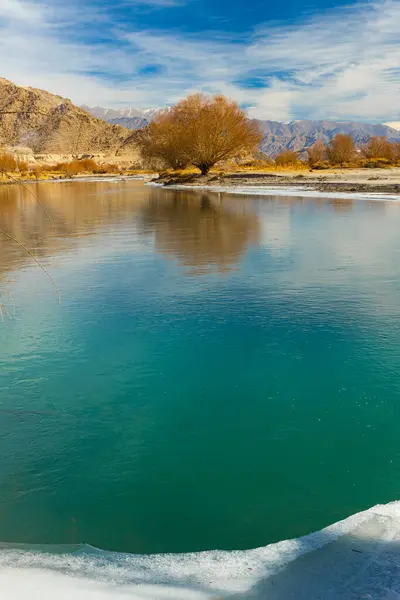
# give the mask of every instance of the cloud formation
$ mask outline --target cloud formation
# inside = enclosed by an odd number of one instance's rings
[[[113,21],[106,7],[94,10],[89,3],[83,6],[72,3],[65,7],[28,0],[0,0],[0,53],[3,58],[0,75],[21,84],[44,88],[67,97],[80,104],[118,106],[129,104],[140,107],[157,106],[174,102],[189,92],[201,90],[212,93],[223,92],[247,106],[252,116],[285,121],[298,118],[378,121],[399,120],[400,64],[400,3],[396,0],[380,0],[367,4],[356,4],[302,20],[291,26],[266,24],[241,36],[206,32],[191,34],[187,32],[155,29],[142,30],[138,21]],[[131,4],[145,4],[153,10],[176,10],[177,0],[132,0]]]

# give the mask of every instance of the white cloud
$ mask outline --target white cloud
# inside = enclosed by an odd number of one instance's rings
[[[94,17],[87,4],[81,8],[74,5],[61,11],[37,2],[14,0],[0,0],[0,54],[8,59],[3,61],[0,74],[20,84],[41,87],[69,97],[77,103],[110,105],[129,104],[140,106],[155,106],[173,102],[193,90],[225,93],[250,107],[250,115],[286,121],[295,118],[349,118],[357,120],[398,120],[400,116],[398,102],[400,87],[400,3],[396,0],[382,0],[362,5],[358,4],[316,16],[291,27],[261,27],[245,40],[203,33],[202,37],[173,32],[129,30],[129,25],[112,30],[108,25],[107,42],[85,41],[85,30],[81,28],[82,38],[71,34],[71,23],[89,23]],[[142,0],[151,6],[174,5],[177,0]],[[142,74],[146,65],[155,65],[159,68],[152,76]],[[246,79],[256,77],[263,87],[246,86]],[[99,24],[107,15],[98,14]]]
[[[35,25],[42,22],[42,16],[40,6],[26,2],[21,2],[17,0],[0,0],[0,12],[3,20],[9,20],[12,22],[23,22]]]

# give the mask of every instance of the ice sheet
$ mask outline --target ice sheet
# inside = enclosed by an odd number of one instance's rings
[[[216,192],[234,194],[264,196],[285,196],[300,197],[325,198],[363,200],[386,201],[400,202],[400,195],[396,194],[388,194],[367,192],[331,192],[314,190],[310,188],[290,186],[280,187],[258,186],[214,186],[210,185],[204,186],[178,185],[172,185],[164,186],[155,182],[150,182],[146,185],[162,187],[166,189]]]
[[[324,529],[301,538],[281,542],[264,547],[245,551],[212,551],[199,553],[154,555],[150,556],[106,552],[87,546],[57,548],[25,549],[3,546],[0,550],[0,597],[9,600],[106,600],[125,598],[136,600],[161,600],[173,598],[177,600],[233,599],[274,600],[353,600],[357,599],[400,600],[400,501],[359,513]]]

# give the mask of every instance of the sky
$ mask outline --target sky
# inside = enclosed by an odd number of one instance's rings
[[[222,93],[238,101],[252,117],[284,121],[299,119],[351,120],[369,122],[400,121],[400,0],[383,0],[347,3],[336,0],[240,0],[62,0],[0,0],[0,75],[20,85],[38,87],[69,98],[76,104],[98,105],[115,108],[130,106],[145,108],[169,105],[192,92]]]

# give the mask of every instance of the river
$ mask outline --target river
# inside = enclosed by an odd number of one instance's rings
[[[60,293],[61,304],[51,281],[24,249],[0,233],[0,288],[4,322],[0,324],[0,541],[29,544],[87,544],[107,550],[140,554],[253,548],[314,531],[371,506],[400,498],[400,206],[396,202],[240,195],[201,191],[176,191],[149,187],[138,181],[82,181],[30,185],[52,217],[20,186],[0,186],[0,227],[30,250],[52,277]]]

